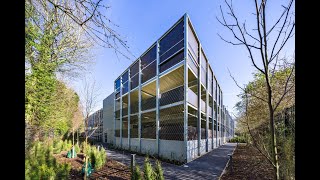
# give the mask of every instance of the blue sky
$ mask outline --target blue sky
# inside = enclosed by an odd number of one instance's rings
[[[161,0],[156,1],[138,0],[134,1],[124,0],[109,0],[107,4],[112,7],[105,14],[120,27],[116,29],[128,43],[131,52],[138,57],[146,50],[181,17],[186,13],[188,13],[205,52],[222,89],[224,98],[224,104],[228,110],[235,113],[234,106],[239,100],[237,96],[240,92],[240,90],[229,76],[228,68],[240,85],[248,83],[252,78],[252,74],[254,70],[245,47],[241,46],[233,46],[221,40],[217,33],[221,34],[225,38],[229,40],[233,40],[232,34],[216,20],[216,16],[220,17],[220,4],[224,10],[226,8],[223,0],[203,0],[199,1],[193,0]],[[102,100],[114,91],[113,85],[114,81],[135,59],[129,60],[119,55],[119,60],[112,49],[99,48],[94,50],[95,58],[95,65],[92,66],[91,72],[96,81],[101,87],[100,103],[95,109],[102,108]],[[233,5],[241,23],[245,18],[248,25],[255,22],[254,16],[251,14],[254,10],[254,1],[244,0],[239,1],[234,1]],[[267,24],[274,21],[282,11],[281,4],[287,4],[288,0],[270,1],[267,9],[269,12]],[[289,42],[284,52],[287,56],[292,55],[294,48],[294,36]],[[73,85],[77,92],[81,84],[74,81]]]

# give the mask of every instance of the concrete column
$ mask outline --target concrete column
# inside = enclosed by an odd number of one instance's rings
[[[139,104],[138,113],[139,111],[138,118],[138,130],[139,146],[138,151],[141,152],[141,72],[142,74],[141,69],[141,59],[139,59],[139,75],[138,73],[139,79],[139,85],[138,92]]]
[[[128,149],[131,149],[131,145],[130,130],[130,117],[131,111],[130,102],[130,98],[131,84],[131,80],[130,76],[131,72],[130,71],[130,67],[128,70],[128,139],[127,137],[128,141]]]
[[[210,151],[209,150],[208,139],[209,121],[209,116],[208,111],[209,107],[208,109],[209,105],[209,96],[208,92],[209,82],[208,73],[209,75],[209,66],[208,64],[210,63],[206,62],[207,63],[206,66],[206,73],[207,71],[206,76],[206,152]]]
[[[201,65],[201,44],[199,43],[198,60],[199,64],[198,79],[198,128],[197,126],[198,132],[198,156],[200,156],[201,152],[200,154],[201,137],[201,74],[202,70]]]
[[[160,50],[159,41],[157,41],[156,48],[156,151],[158,156],[160,154],[159,145],[159,122],[160,114],[159,115],[160,108],[160,99],[159,93],[160,89],[159,74],[159,65],[160,61],[159,50]]]
[[[188,67],[187,63],[188,51],[188,16],[186,13],[184,16],[184,138],[186,161],[189,162],[188,155],[188,104],[187,106],[188,98]]]
[[[116,138],[115,134],[116,128],[116,88],[115,88],[113,100],[114,102],[114,109],[113,113],[114,115],[113,116],[114,120],[113,123],[114,121],[113,126],[113,142],[112,142],[115,146],[116,144]],[[115,87],[116,87],[115,83],[114,86]]]
[[[212,97],[211,96],[212,100],[212,111],[211,115],[212,119],[212,123],[211,127],[212,131],[211,137],[212,135],[212,141],[211,145],[212,143],[211,149],[215,148],[214,147],[214,116],[215,112],[214,105],[214,88],[213,86],[214,76],[212,72],[212,83],[211,81],[210,85],[212,88],[212,95],[211,93]]]
[[[122,79],[122,75],[120,78],[120,146],[122,149],[122,107],[123,109],[122,104],[122,86],[123,88]]]

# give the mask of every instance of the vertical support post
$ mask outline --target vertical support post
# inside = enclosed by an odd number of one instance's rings
[[[211,112],[212,122],[212,126],[211,124],[212,128],[211,126],[212,132],[211,131],[212,135],[211,133],[212,138],[212,142],[211,145],[212,143],[211,149],[215,148],[214,147],[214,118],[215,120],[214,115],[215,115],[214,112],[215,114],[214,103],[214,90],[213,83],[214,79],[213,70],[212,73],[212,82],[210,84],[212,91],[211,96],[212,94],[212,112],[211,110],[212,114]]]
[[[206,63],[206,134],[205,132],[206,136],[206,152],[210,151],[209,150],[208,138],[209,122],[209,115],[208,111],[209,107],[208,109],[209,105],[209,93],[208,95],[209,80],[208,76],[209,72],[209,65],[207,64],[209,64],[206,60],[207,65]]]
[[[197,123],[198,127],[197,125],[198,135],[198,156],[200,156],[201,152],[200,153],[201,141],[201,100],[202,102],[201,95],[201,80],[202,72],[201,63],[202,65],[201,58],[202,58],[201,55],[201,44],[199,43],[198,60],[199,64],[198,79],[198,119]]]
[[[138,103],[139,101],[138,114],[138,130],[139,146],[139,152],[141,152],[141,74],[142,76],[141,72],[142,74],[141,69],[141,60],[139,57],[139,72],[138,77],[139,75],[139,82],[138,95],[139,100]]]
[[[122,81],[122,75],[120,78],[120,148],[122,148],[122,122],[123,124],[122,119],[122,111],[123,109],[122,102],[123,104],[122,99],[122,90],[123,86]]]
[[[131,72],[129,67],[128,72],[128,128],[127,126],[128,130],[128,147],[129,151],[131,148],[131,144],[130,131],[130,122],[131,106],[130,98],[131,86],[131,78],[130,76]]]
[[[135,159],[135,155],[137,154],[131,154],[131,174],[133,174],[135,166],[135,161],[136,163]]]
[[[117,103],[116,98],[116,84],[114,84],[115,90],[113,94],[114,99],[113,97],[114,103],[114,111],[113,115],[114,113],[113,118],[114,118],[113,125],[113,129],[112,133],[113,131],[113,137],[112,135],[113,139],[113,144],[116,145],[116,132],[115,134],[116,128],[116,101]]]
[[[217,92],[218,88],[216,78],[214,78],[215,84],[215,105],[216,103],[215,112],[216,128],[215,135],[216,139],[216,143],[215,143],[216,145],[216,149],[218,146],[218,103],[217,98],[218,100]]]
[[[187,105],[188,99],[188,65],[187,61],[188,53],[188,16],[186,13],[184,16],[184,141],[186,161],[187,162],[189,161],[188,156],[188,103]]]
[[[158,105],[160,104],[159,97],[159,87],[160,89],[159,80],[159,65],[160,61],[159,52],[160,48],[159,44],[159,40],[158,39],[156,46],[156,150],[158,157],[160,153],[159,146],[159,117],[160,119],[159,110],[160,106]]]

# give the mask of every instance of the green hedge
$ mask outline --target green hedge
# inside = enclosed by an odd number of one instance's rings
[[[245,137],[241,136],[237,136],[229,140],[229,142],[236,143],[246,143],[246,141]]]

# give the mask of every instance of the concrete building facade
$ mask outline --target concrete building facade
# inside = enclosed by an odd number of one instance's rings
[[[227,111],[223,104],[223,92],[210,65],[203,49],[190,20],[189,16],[185,14],[163,35],[152,45],[115,80],[114,85],[114,93],[107,97],[104,101],[103,112],[104,110],[104,121],[108,121],[104,127],[107,138],[104,137],[104,142],[108,142],[120,148],[182,162],[189,162],[202,155],[225,143],[228,139],[233,137],[233,120]]]

